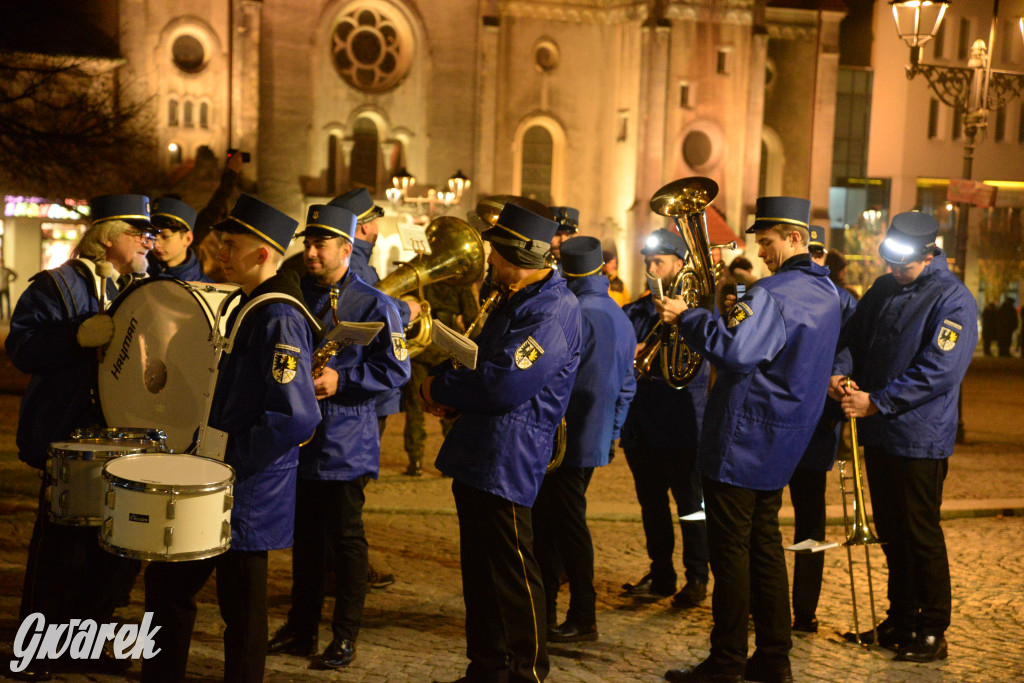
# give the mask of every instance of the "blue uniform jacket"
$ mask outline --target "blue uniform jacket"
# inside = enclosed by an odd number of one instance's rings
[[[17,369],[33,376],[22,398],[16,441],[20,459],[38,470],[44,467],[50,442],[67,439],[75,428],[103,423],[100,409],[90,399],[97,363],[97,349],[80,347],[76,340],[77,327],[86,319],[99,312],[98,285],[91,260],[73,259],[55,269],[42,271],[31,279],[31,283],[19,299],[13,313],[5,346],[8,356]],[[108,301],[116,296],[117,290],[111,279],[107,284]]]
[[[668,385],[661,376],[660,364],[657,360],[654,365],[654,379],[637,377],[637,388],[622,430],[620,444],[623,449],[697,450],[706,405],[710,372],[710,364],[705,361],[695,377],[686,387],[677,390]],[[622,308],[633,325],[635,337],[634,346],[645,339],[659,318],[652,298],[649,293]]]
[[[475,341],[479,347],[476,370],[444,368],[430,384],[431,398],[460,412],[442,446],[435,465],[445,474],[470,486],[524,506],[532,506],[551,457],[554,433],[566,410],[579,363],[581,342],[581,322],[578,302],[557,273],[551,273],[539,281],[534,281],[512,293],[506,302],[491,313]]]
[[[718,375],[709,397],[698,454],[698,471],[713,480],[753,490],[775,491],[785,487],[805,450],[823,410],[841,324],[841,313],[837,289],[827,277],[828,269],[813,263],[806,253],[788,259],[775,275],[759,280],[731,310],[728,321],[703,309],[686,310],[676,323],[687,343],[715,365]]]
[[[823,413],[816,427],[809,444],[798,466],[805,469],[820,471],[830,471],[834,463],[840,440],[844,416],[839,403],[830,398],[826,398]],[[850,292],[843,288],[837,287],[840,300],[842,325],[846,325],[852,317],[857,305],[857,301]],[[836,364],[842,363],[841,357],[849,355],[845,350],[837,349]]]
[[[151,277],[168,276],[187,282],[205,282],[210,283],[214,281],[205,275],[196,255],[192,249],[188,249],[186,260],[177,266],[168,267],[155,258],[150,251],[148,257],[149,265],[147,272]]]
[[[380,280],[379,274],[369,263],[374,245],[364,240],[354,239],[349,268],[367,284],[373,286]],[[376,414],[381,417],[401,412],[401,388],[399,387],[377,395],[376,401]],[[411,311],[407,303],[397,298],[392,298],[391,302],[397,308],[403,330],[410,323]]]
[[[567,280],[568,289],[578,298],[581,315],[582,333],[579,366],[565,415],[567,427],[566,449],[562,467],[600,467],[608,464],[610,445],[618,436],[636,388],[632,362],[636,343],[631,323],[622,310],[608,295],[608,279],[601,274]]]
[[[853,366],[838,366],[836,374],[850,374],[862,390],[867,391],[880,413],[857,421],[862,445],[884,447],[888,454],[918,458],[946,458],[952,454],[957,424],[957,408],[960,386],[977,343],[977,305],[973,296],[949,269],[944,255],[940,252],[911,285],[901,286],[890,273],[878,278],[859,303],[856,312],[843,332],[842,344],[849,347]]]
[[[351,322],[383,322],[385,326],[368,346],[346,346],[328,362],[328,366],[339,373],[337,394],[319,402],[322,419],[313,440],[301,450],[299,476],[304,479],[351,481],[363,476],[377,477],[380,463],[380,438],[375,407],[377,396],[407,382],[411,374],[404,333],[392,299],[370,286],[349,270],[340,282],[337,313],[340,320]],[[318,285],[312,277],[305,277],[300,285],[308,307],[329,329],[334,327],[330,303],[330,288]]]
[[[232,351],[222,356],[209,420],[209,426],[229,433],[225,461],[235,469],[234,502],[231,517],[233,550],[256,551],[285,548],[291,546],[294,523],[296,476],[300,444],[310,437],[321,418],[314,392],[310,366],[313,340],[310,322],[296,307],[288,303],[273,302],[253,309],[240,322],[232,314],[228,329],[235,336]],[[284,292],[302,301],[295,272],[282,271],[256,288],[248,298],[243,296],[235,313],[250,299],[269,292]]]

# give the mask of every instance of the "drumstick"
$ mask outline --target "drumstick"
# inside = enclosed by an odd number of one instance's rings
[[[99,310],[102,314],[106,307],[106,295],[107,281],[113,274],[114,270],[112,264],[108,261],[103,260],[96,263],[96,270],[97,274],[100,278],[99,305]]]

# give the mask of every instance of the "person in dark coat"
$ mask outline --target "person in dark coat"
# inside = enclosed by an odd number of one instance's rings
[[[184,202],[174,197],[163,197],[153,202],[152,221],[155,228],[159,229],[156,242],[149,256],[148,275],[153,276],[166,276],[189,282],[213,282],[204,273],[197,257],[191,248],[193,241],[193,228],[197,215],[194,209]]]
[[[687,345],[714,364],[718,373],[709,398],[698,456],[698,468],[703,476],[711,567],[715,580],[712,602],[713,624],[709,657],[694,668],[669,670],[664,677],[673,682],[729,680],[783,681],[792,679],[789,652],[792,647],[788,579],[778,520],[783,487],[789,482],[822,414],[842,318],[839,297],[826,269],[812,262],[808,252],[810,201],[792,197],[762,197],[757,200],[756,221],[746,232],[755,233],[760,256],[773,274],[756,282],[730,309],[727,320],[703,308],[689,309],[682,297],[656,302],[664,323],[675,324]],[[753,614],[757,649],[748,660],[748,619]]]
[[[1019,324],[1019,320],[1015,305],[1014,297],[1006,296],[1003,303],[999,308],[996,323],[998,348],[1000,357],[1007,357],[1011,356],[1011,347],[1013,334],[1015,333]]]
[[[879,251],[892,271],[878,278],[858,304],[855,314],[844,327],[840,346],[850,349],[832,376],[829,394],[842,402],[844,413],[858,419],[858,432],[863,446],[874,521],[889,566],[887,618],[877,626],[879,645],[896,650],[898,660],[921,662],[946,658],[945,632],[950,623],[952,604],[949,565],[940,519],[943,484],[955,443],[960,386],[977,343],[977,306],[973,295],[949,269],[945,255],[935,244],[939,224],[931,215],[910,211],[894,216]],[[871,630],[860,636],[863,643],[874,639]],[[842,386],[846,375],[852,376],[852,388]]]
[[[505,204],[494,227],[483,234],[493,247],[489,257],[495,282],[505,293],[475,340],[479,348],[476,369],[446,365],[423,383],[421,392],[429,410],[441,415],[459,415],[443,444],[435,466],[453,479],[452,489],[459,519],[461,564],[466,611],[467,667],[463,681],[542,681],[548,673],[544,588],[534,551],[531,511],[549,462],[555,432],[567,408],[580,359],[581,323],[579,303],[560,275],[544,264],[558,224],[513,204]]]
[[[635,343],[632,325],[623,311],[608,295],[608,279],[600,272],[603,264],[600,240],[584,236],[561,244],[561,268],[569,289],[578,299],[581,313],[582,331],[580,362],[565,417],[566,429],[563,459],[560,466],[546,474],[532,510],[535,539],[534,549],[540,566],[545,591],[549,642],[572,642],[596,640],[598,636],[596,620],[596,593],[594,587],[594,550],[586,519],[586,494],[594,469],[608,464],[610,448],[618,436],[636,388],[632,365]],[[557,597],[563,572],[568,578],[570,600],[564,623],[557,625]]]
[[[991,356],[991,346],[997,340],[998,334],[999,310],[995,302],[989,301],[983,310],[982,315],[982,340],[983,352],[985,356]]]

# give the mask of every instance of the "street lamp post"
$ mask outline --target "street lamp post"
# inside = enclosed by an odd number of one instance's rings
[[[921,61],[921,47],[935,36],[950,4],[950,0],[894,0],[889,3],[892,8],[898,35],[910,46],[910,64],[905,68],[909,80],[920,74],[925,77],[931,90],[941,102],[962,112],[965,141],[962,172],[962,178],[972,180],[974,150],[980,133],[985,131],[990,113],[1002,109],[1006,104],[1024,93],[1024,74],[1001,70],[993,70],[991,57],[995,40],[998,17],[999,0],[994,0],[988,45],[980,39],[973,43],[967,67],[960,67],[928,64]],[[966,265],[970,203],[961,200],[956,231],[955,258],[954,270],[960,279],[964,280]],[[1024,19],[1018,23],[1024,36]]]
[[[432,220],[437,209],[443,207],[442,212],[448,208],[459,204],[464,193],[471,186],[471,180],[459,170],[447,180],[448,190],[438,191],[433,188],[428,188],[425,196],[414,196],[410,194],[417,180],[403,167],[396,172],[392,179],[393,187],[386,190],[386,196],[396,209],[403,205],[414,205],[421,211],[426,207],[428,220]]]

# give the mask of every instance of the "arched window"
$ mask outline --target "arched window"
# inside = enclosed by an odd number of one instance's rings
[[[178,108],[178,101],[173,98],[168,101],[168,127],[176,127],[179,125]]]
[[[547,205],[552,204],[552,195],[551,186],[552,182],[553,140],[551,134],[544,126],[534,125],[526,130],[523,136],[522,147],[521,194]]]
[[[183,106],[183,125],[186,127],[194,127],[194,106],[192,101],[186,100]]]
[[[209,127],[209,103],[205,102],[201,102],[199,110],[199,127],[205,129]]]
[[[353,128],[353,145],[350,164],[351,173],[350,179],[352,187],[365,187],[374,195],[377,190],[379,146],[379,135],[377,126],[370,118],[363,116],[356,119]]]
[[[182,163],[182,150],[180,144],[173,142],[168,145],[168,157],[170,165],[177,165]]]

